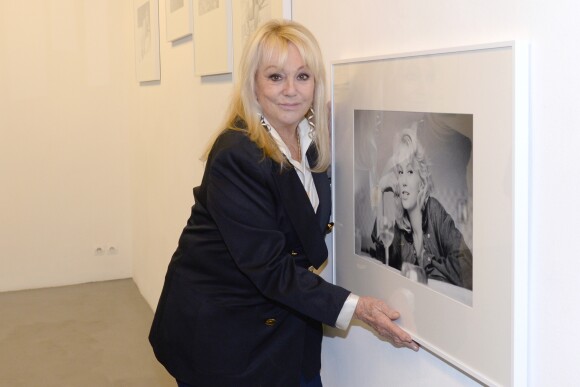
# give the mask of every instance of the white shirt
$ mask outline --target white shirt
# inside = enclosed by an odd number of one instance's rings
[[[298,126],[298,133],[300,141],[301,157],[301,162],[292,158],[290,150],[274,127],[272,127],[264,116],[264,122],[280,150],[286,157],[295,169],[300,179],[309,198],[315,212],[319,204],[319,199],[307,158],[306,153],[312,142],[310,126],[307,120],[303,119]],[[352,293],[350,293],[341,310],[335,324],[336,327],[343,330],[347,329],[354,314],[359,297]]]
[[[301,162],[298,161],[292,158],[290,150],[276,130],[268,122],[264,117],[264,121],[277,145],[280,150],[286,157],[295,169],[303,185],[315,212],[318,210],[319,199],[313,179],[309,164],[306,155],[306,153],[312,142],[310,126],[307,120],[305,119],[300,122],[298,126],[298,132],[300,141],[301,157]]]

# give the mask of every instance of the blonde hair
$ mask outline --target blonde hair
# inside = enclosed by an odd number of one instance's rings
[[[424,210],[428,200],[434,188],[430,170],[430,166],[424,150],[417,137],[416,129],[404,129],[395,142],[395,150],[394,157],[396,169],[405,167],[409,162],[418,173],[421,183],[418,194],[417,202],[422,211]],[[399,228],[411,232],[411,225],[409,219],[406,215],[400,199],[400,187],[397,183],[396,195],[398,199],[396,202],[396,222]]]
[[[276,58],[281,64],[286,61],[290,43],[297,48],[306,65],[312,73],[315,82],[313,104],[314,116],[313,120],[314,128],[312,135],[317,152],[317,159],[311,167],[314,172],[324,172],[330,164],[330,140],[328,124],[328,114],[326,104],[326,74],[321,52],[318,43],[310,31],[297,22],[284,20],[271,20],[262,25],[246,43],[240,63],[233,95],[223,128],[246,131],[249,137],[264,152],[264,156],[272,159],[282,166],[289,166],[288,162],[269,133],[261,124],[260,120],[261,108],[257,100],[255,91],[256,85],[256,74],[261,63]],[[204,155],[209,154],[209,148]]]

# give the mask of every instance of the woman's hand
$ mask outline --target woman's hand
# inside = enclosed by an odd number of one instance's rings
[[[419,351],[419,345],[413,341],[410,335],[392,321],[400,317],[399,312],[391,309],[382,301],[373,297],[361,296],[359,299],[355,310],[354,317],[364,322],[373,328],[379,335],[392,341],[397,346],[405,346],[415,351]]]

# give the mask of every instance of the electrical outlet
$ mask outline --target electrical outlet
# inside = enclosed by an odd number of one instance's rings
[[[104,247],[102,246],[95,246],[93,250],[94,255],[97,256],[101,256],[105,255],[106,251]]]
[[[114,255],[118,254],[118,248],[114,245],[109,245],[107,249],[107,254],[110,255]]]

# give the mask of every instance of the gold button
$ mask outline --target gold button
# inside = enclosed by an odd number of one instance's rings
[[[270,326],[270,327],[275,325],[276,323],[276,319],[271,318],[266,320],[265,319],[265,324],[266,326]]]
[[[295,251],[293,250],[290,252],[291,256],[296,256],[299,254]]]
[[[326,233],[328,233],[332,232],[332,231],[334,227],[334,223],[332,222],[331,222],[327,224],[326,229]]]

